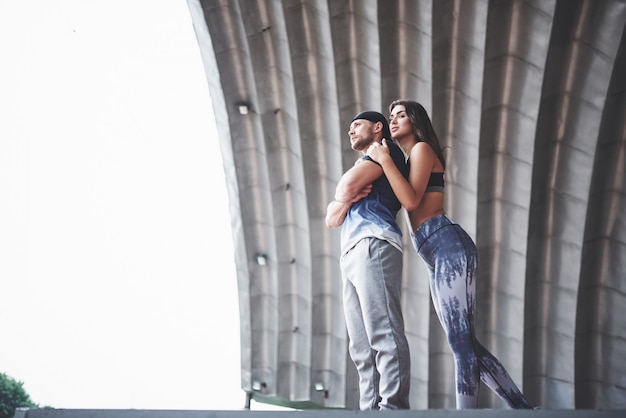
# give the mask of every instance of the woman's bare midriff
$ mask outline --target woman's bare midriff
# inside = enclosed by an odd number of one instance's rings
[[[428,192],[425,193],[421,203],[417,208],[409,213],[409,218],[411,223],[412,231],[415,231],[422,223],[435,216],[440,215],[445,213],[443,206],[444,198],[444,192]]]

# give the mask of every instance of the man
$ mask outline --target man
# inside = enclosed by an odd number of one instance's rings
[[[388,122],[381,113],[370,111],[358,113],[353,119],[348,132],[353,149],[361,152],[363,156],[341,178],[336,189],[335,200],[327,206],[326,223],[328,227],[341,227],[341,267],[343,283],[343,303],[349,340],[349,352],[359,374],[360,410],[382,409],[409,409],[410,367],[410,358],[401,309],[402,259],[401,231],[396,221],[396,216],[401,206],[380,166],[365,154],[369,146],[386,138],[392,158],[404,176],[408,177],[409,167],[402,150],[391,140]]]

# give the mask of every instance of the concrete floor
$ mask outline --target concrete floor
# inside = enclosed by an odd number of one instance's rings
[[[443,418],[447,417],[470,418],[494,418],[498,417],[525,418],[535,417],[556,418],[626,418],[626,410],[521,410],[481,409],[460,411],[439,409],[427,410],[381,411],[328,410],[284,411],[205,411],[173,410],[97,410],[75,409],[23,409],[16,411],[15,418],[170,418],[174,417],[179,418],[273,418],[279,416],[283,418],[297,417],[302,418],[312,418],[321,417],[328,418],[371,417],[383,418],[390,417],[397,418]]]

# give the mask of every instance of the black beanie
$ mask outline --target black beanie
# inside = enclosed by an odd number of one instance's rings
[[[352,121],[359,119],[363,119],[368,120],[375,123],[380,121],[383,125],[382,133],[384,139],[385,137],[389,142],[391,139],[391,135],[389,125],[387,120],[381,113],[374,111],[364,111],[357,114],[352,120]]]

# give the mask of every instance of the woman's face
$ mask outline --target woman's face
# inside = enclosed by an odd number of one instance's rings
[[[398,139],[408,135],[413,135],[412,124],[406,113],[405,106],[403,105],[397,105],[392,108],[389,118],[389,122],[391,134],[393,139]]]

